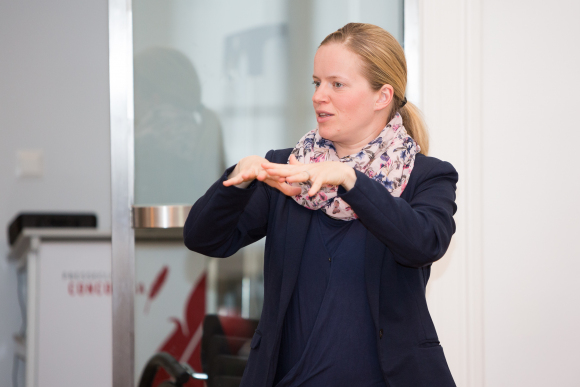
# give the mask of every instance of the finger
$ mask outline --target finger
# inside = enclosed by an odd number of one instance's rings
[[[289,160],[289,164],[292,165],[304,165],[298,161],[294,154],[291,154]]]
[[[243,171],[241,174],[241,175],[244,180],[245,181],[253,179],[255,179],[257,175],[257,171],[254,169],[248,169],[250,170]]]
[[[293,187],[285,183],[279,183],[269,179],[268,179],[264,182],[274,188],[278,189],[281,192],[288,196],[294,196],[300,194],[302,190],[298,187]]]
[[[279,188],[278,189],[283,193],[288,196],[294,196],[299,194],[302,192],[301,188],[291,186],[286,183],[281,183]]]
[[[271,176],[286,177],[294,175],[300,172],[296,167],[284,165],[284,166],[277,165],[279,166],[277,166],[273,168],[265,168],[266,172]]]
[[[240,173],[238,175],[231,178],[223,182],[223,185],[226,186],[230,186],[239,184],[243,182],[244,181]]]
[[[319,179],[317,181],[313,182],[311,187],[308,192],[308,195],[312,197],[313,196],[315,196],[320,189],[322,184],[321,181],[323,180]]]
[[[282,164],[274,163],[267,161],[262,163],[261,162],[261,167],[265,169],[272,168],[274,168],[285,165],[287,164]]]
[[[253,180],[257,178],[257,173],[258,175],[257,169],[253,168],[255,169],[249,169],[242,171],[235,176],[231,178],[224,182],[224,186],[228,186],[240,184],[245,181]]]
[[[301,171],[297,173],[288,177],[286,177],[286,181],[290,183],[299,182],[304,182],[308,181],[311,177],[310,174],[305,171]]]
[[[272,178],[265,170],[261,170],[258,175],[258,180],[263,181],[267,179],[271,179]],[[274,180],[276,180],[276,177],[274,177]]]
[[[268,176],[263,180],[262,180],[263,182],[272,186],[274,185],[272,184],[280,184],[285,182],[285,178],[280,178],[269,176]]]

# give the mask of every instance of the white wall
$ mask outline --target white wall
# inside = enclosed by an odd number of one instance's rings
[[[443,0],[436,2],[420,0],[421,22],[422,105],[431,127],[434,155],[452,162],[459,171],[457,233],[447,256],[434,267],[434,276],[429,288],[430,306],[453,373],[459,386],[578,386],[576,349],[580,344],[580,282],[576,279],[580,269],[580,249],[576,243],[580,233],[579,174],[576,170],[575,145],[580,142],[580,126],[575,113],[580,102],[580,50],[579,2],[570,0],[539,1],[509,0]]]
[[[457,229],[447,253],[441,260],[433,265],[427,293],[428,304],[451,371],[458,386],[484,386],[473,382],[482,378],[482,368],[474,357],[473,348],[478,349],[482,346],[472,342],[474,338],[481,338],[481,328],[473,318],[473,311],[467,306],[476,302],[472,288],[477,288],[478,278],[473,281],[469,278],[470,274],[477,271],[481,256],[477,256],[477,234],[474,234],[479,206],[474,189],[478,184],[472,150],[481,141],[473,136],[479,128],[473,125],[472,105],[477,105],[478,90],[472,90],[471,83],[480,77],[475,71],[477,66],[469,65],[467,60],[470,56],[471,32],[465,26],[475,27],[475,23],[466,23],[468,13],[466,7],[469,0],[443,0],[435,2],[420,0],[418,4],[420,73],[419,98],[418,102],[423,110],[430,130],[430,155],[451,162],[459,174],[456,200],[458,208],[455,218]]]
[[[484,213],[485,364],[487,386],[578,386],[578,349],[580,345],[580,248],[577,242],[580,236],[580,175],[576,148],[580,141],[580,125],[577,114],[580,103],[580,25],[578,21],[580,2],[573,0],[538,1],[486,0],[483,4],[483,123],[484,171],[483,179]]]
[[[4,229],[18,211],[88,211],[98,213],[99,229],[110,230],[110,156],[109,133],[108,48],[108,25],[107,2],[81,2],[69,0],[58,0],[47,2],[0,1],[0,229]],[[9,249],[5,231],[1,231],[0,239],[0,386],[11,385],[13,348],[12,337],[20,328],[20,313],[17,305],[15,271],[5,258]],[[39,178],[16,178],[16,152],[20,149],[41,149],[44,155],[44,175]]]

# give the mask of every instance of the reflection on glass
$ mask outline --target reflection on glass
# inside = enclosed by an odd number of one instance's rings
[[[140,204],[169,204],[190,203],[200,197],[224,169],[221,127],[217,115],[202,105],[199,78],[190,60],[182,53],[172,48],[154,47],[145,50],[134,57],[135,138],[135,203]]]
[[[135,204],[193,204],[226,169],[247,155],[255,154],[263,156],[271,149],[293,147],[303,134],[316,126],[312,107],[312,65],[317,46],[327,34],[352,21],[370,22],[385,28],[401,41],[403,28],[403,0],[189,0],[139,0],[133,2],[135,126]],[[187,362],[199,371],[200,322],[205,313],[259,319],[263,298],[263,241],[247,247],[228,259],[210,259],[186,250],[179,241],[171,242],[139,242],[136,246],[136,278],[138,285],[135,313],[135,368],[137,381],[147,359],[161,349],[171,351],[179,361]],[[161,274],[166,272],[163,285],[158,288],[153,299],[148,297]],[[204,386],[196,382],[187,386]]]

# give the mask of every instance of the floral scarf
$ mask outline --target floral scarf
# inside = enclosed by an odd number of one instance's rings
[[[420,152],[420,147],[407,133],[403,125],[401,115],[397,112],[394,117],[385,127],[376,138],[365,146],[359,153],[340,158],[337,153],[332,142],[321,137],[317,128],[309,132],[302,137],[292,152],[299,161],[306,164],[328,161],[340,161],[367,175],[368,177],[381,183],[393,197],[397,197],[401,195],[407,184],[414,165],[415,155]],[[292,198],[300,205],[313,210],[322,209],[330,216],[334,218],[347,221],[357,219],[357,216],[345,201],[337,197],[338,186],[322,186],[321,190],[313,197],[308,196],[308,191],[311,186],[310,182],[291,184],[302,188],[302,192]]]

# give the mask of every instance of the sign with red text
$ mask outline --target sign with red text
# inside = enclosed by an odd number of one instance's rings
[[[135,364],[136,380],[138,380],[148,360],[156,353],[162,351],[172,354],[179,362],[190,364],[196,371],[201,372],[200,356],[202,325],[206,307],[206,266],[209,258],[187,250],[181,241],[161,241],[157,242],[136,242],[135,344]],[[203,383],[199,381],[190,381],[186,387],[203,387]],[[157,382],[167,375],[160,372]]]

